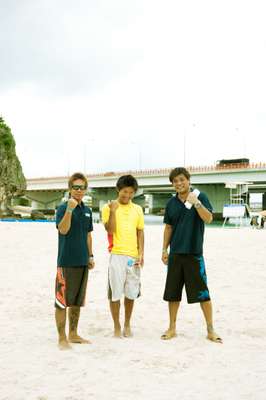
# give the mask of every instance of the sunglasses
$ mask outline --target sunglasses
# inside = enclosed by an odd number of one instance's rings
[[[86,186],[84,185],[72,185],[72,189],[77,190],[86,190]]]

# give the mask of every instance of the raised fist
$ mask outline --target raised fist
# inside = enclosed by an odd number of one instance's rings
[[[73,209],[77,207],[76,206],[78,205],[78,203],[74,198],[70,198],[68,201],[68,207]]]
[[[188,196],[186,200],[187,201],[193,205],[198,202],[198,198],[195,193],[191,192],[188,194]]]
[[[110,211],[114,212],[115,211],[116,211],[119,206],[119,203],[115,200],[116,201],[111,201],[108,205],[110,209]]]

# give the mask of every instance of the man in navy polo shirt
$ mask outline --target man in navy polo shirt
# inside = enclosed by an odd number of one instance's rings
[[[188,303],[200,303],[207,325],[207,338],[218,343],[222,343],[221,338],[215,332],[213,327],[212,310],[212,305],[207,284],[207,279],[203,255],[204,223],[212,223],[212,207],[205,193],[196,193],[191,191],[190,184],[190,173],[184,168],[180,167],[172,170],[169,176],[169,180],[173,185],[176,191],[176,196],[172,197],[167,204],[164,219],[165,226],[163,243],[162,258],[163,263],[168,266],[167,276],[164,295],[164,300],[168,301],[169,309],[169,329],[160,337],[164,340],[171,339],[176,336],[176,318],[182,295],[183,286],[185,285]],[[170,244],[170,252],[168,255],[168,247]]]
[[[58,250],[55,305],[56,309],[55,314],[56,323],[59,337],[59,348],[64,350],[71,348],[70,343],[91,343],[87,340],[78,335],[77,330],[80,313],[80,307],[84,305],[85,299],[88,276],[88,269],[94,268],[91,233],[93,229],[92,218],[92,213],[90,208],[86,207],[82,201],[87,188],[87,179],[82,173],[75,173],[70,178],[68,183],[69,187],[70,195],[68,202],[62,204],[58,207],[56,215],[56,224],[58,231]],[[66,320],[66,310],[68,307],[69,327],[69,335],[67,339],[65,330]]]

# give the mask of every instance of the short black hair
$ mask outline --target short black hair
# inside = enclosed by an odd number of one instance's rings
[[[169,175],[169,179],[172,184],[174,179],[174,178],[179,175],[183,174],[189,181],[190,179],[190,174],[189,172],[186,168],[182,167],[178,167],[171,170],[171,171]]]
[[[116,185],[117,190],[119,191],[124,188],[127,187],[132,187],[136,193],[137,189],[138,191],[138,184],[136,179],[131,175],[124,175],[120,177],[117,182]]]

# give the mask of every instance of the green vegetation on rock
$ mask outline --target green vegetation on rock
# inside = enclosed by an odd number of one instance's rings
[[[26,180],[24,175],[22,169],[20,162],[16,154],[16,144],[10,128],[6,125],[4,119],[0,116],[0,214],[5,213],[7,208],[10,204],[12,198],[15,196],[23,194],[23,193],[26,188]]]

